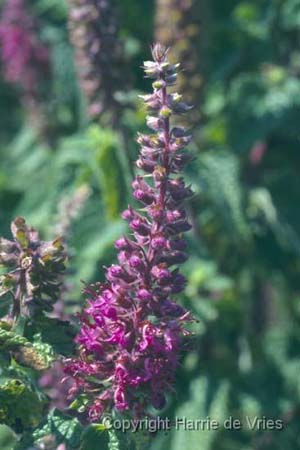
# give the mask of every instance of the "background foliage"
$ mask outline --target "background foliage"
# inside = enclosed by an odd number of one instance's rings
[[[199,46],[202,74],[200,103],[194,104],[200,119],[194,126],[194,142],[192,146],[196,158],[185,173],[197,193],[188,205],[194,228],[189,237],[190,260],[185,266],[188,283],[183,301],[200,321],[196,331],[194,350],[185,356],[179,372],[175,398],[171,399],[164,414],[170,417],[204,418],[208,416],[221,422],[230,416],[242,419],[257,416],[284,420],[283,431],[251,431],[245,425],[241,431],[174,431],[159,434],[151,439],[151,450],[255,450],[300,449],[299,430],[300,402],[300,210],[299,143],[300,103],[300,0],[258,0],[246,1],[198,0],[195,7],[205,10],[205,19],[199,23],[206,47]],[[61,203],[69,200],[71,211],[76,207],[76,193],[84,187],[86,194],[81,206],[68,226],[68,241],[70,252],[66,312],[79,311],[82,300],[80,280],[93,281],[103,279],[104,267],[114,259],[113,242],[126,228],[118,216],[129,200],[132,162],[136,155],[135,133],[143,128],[144,114],[136,95],[149,87],[139,67],[149,52],[149,45],[155,37],[156,2],[147,0],[125,0],[117,2],[120,9],[120,35],[124,45],[131,88],[119,94],[125,103],[117,130],[105,125],[88,121],[84,99],[79,87],[67,30],[67,5],[61,0],[37,0],[31,2],[32,10],[41,22],[41,37],[49,45],[52,77],[49,87],[49,98],[44,106],[47,135],[41,135],[36,123],[30,119],[21,101],[20,88],[10,84],[2,78],[0,82],[0,159],[0,234],[8,237],[10,221],[19,214],[39,230],[45,239],[51,239],[63,221]],[[63,443],[69,448],[94,448],[96,436],[84,435],[83,442],[78,442],[79,424],[74,418],[66,425],[55,410],[45,423],[46,431],[58,436],[56,445]],[[25,386],[11,386],[4,375],[0,380],[0,416],[4,397],[14,392],[13,398],[39,395]],[[2,426],[0,430],[0,449],[12,449],[15,436],[10,428]],[[42,413],[43,399],[39,397],[36,408],[26,419],[35,423]],[[98,436],[103,450],[108,443]]]

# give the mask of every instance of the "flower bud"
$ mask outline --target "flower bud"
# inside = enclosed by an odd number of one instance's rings
[[[108,270],[107,273],[108,279],[113,280],[111,279],[120,278],[124,278],[124,272],[121,266],[113,264]]]
[[[128,246],[126,238],[123,237],[115,241],[115,247],[119,250],[127,250],[128,248]]]
[[[125,399],[125,394],[122,388],[117,388],[114,395],[114,400],[116,409],[120,411],[124,411],[124,410],[128,409],[129,406]]]
[[[168,86],[172,86],[176,84],[177,78],[177,74],[175,73],[167,76],[166,75],[165,81],[167,85]]]
[[[166,61],[167,61],[167,55],[168,51],[164,46],[159,43],[156,43],[152,48],[152,55],[155,62],[160,63]]]
[[[121,215],[122,218],[127,221],[133,220],[137,215],[133,210],[132,207],[130,207],[124,211],[123,212]]]
[[[186,134],[186,129],[183,127],[173,127],[171,131],[171,135],[175,137],[176,138],[180,138],[185,136]]]
[[[144,269],[144,261],[139,257],[140,256],[134,255],[130,257],[129,262],[130,267],[134,268],[135,269],[140,270]]]
[[[144,101],[146,105],[149,110],[156,111],[160,109],[161,107],[162,101],[158,94],[153,93],[155,94],[150,95],[140,96]]]
[[[161,166],[156,166],[155,170],[153,172],[153,177],[155,181],[161,181],[165,179],[166,178],[166,174],[167,172],[165,168]]]
[[[155,161],[141,157],[136,161],[136,163],[137,167],[145,172],[150,173],[154,172],[153,171],[156,166],[156,161]]]
[[[130,222],[130,228],[142,236],[148,236],[150,232],[150,230],[149,226],[145,224],[142,220],[138,219],[135,219]]]
[[[138,247],[137,244],[136,244],[125,237],[122,237],[115,241],[115,247],[117,250],[132,251]]]
[[[162,120],[159,118],[152,116],[147,116],[146,120],[147,126],[155,131],[163,130],[164,125]]]
[[[171,278],[171,274],[169,270],[163,267],[158,266],[154,266],[151,271],[152,275],[161,283],[167,283]]]
[[[167,264],[169,266],[177,264],[181,264],[185,262],[188,258],[187,254],[185,252],[179,251],[174,251],[172,252],[164,255],[160,257],[159,262]]]
[[[166,248],[167,244],[167,243],[166,239],[162,236],[157,236],[153,238],[152,237],[151,243],[151,247],[154,249],[162,249]]]
[[[192,227],[188,222],[187,220],[179,220],[169,225],[170,229],[176,234],[184,232],[190,231]]]
[[[183,218],[185,218],[185,214],[182,211],[178,210],[174,210],[170,211],[167,211],[166,216],[168,224],[169,223],[173,223],[173,222]]]
[[[121,265],[125,264],[127,262],[128,258],[128,252],[124,251],[119,251],[118,256],[118,260]]]
[[[139,289],[137,293],[137,298],[142,301],[150,301],[152,299],[152,295],[150,291],[146,289],[142,288],[143,289]]]
[[[181,250],[181,251],[186,249],[187,245],[185,240],[181,239],[172,239],[174,240],[169,240],[168,243],[169,248],[173,250]]]
[[[172,293],[177,294],[175,293],[180,293],[185,287],[187,281],[185,277],[179,273],[175,272],[177,273],[173,274],[172,283]]]
[[[164,80],[156,80],[152,85],[154,89],[159,90],[160,90],[166,86],[166,84]]]
[[[135,199],[144,203],[145,204],[150,205],[155,199],[154,195],[148,192],[144,192],[143,190],[139,189],[138,189],[133,192],[133,194]]]
[[[172,110],[166,106],[163,106],[160,110],[159,115],[160,113],[160,117],[164,119],[168,119],[172,114]]]
[[[151,78],[155,78],[160,74],[160,70],[159,65],[155,62],[149,61],[145,61],[143,67],[144,70],[147,77]]]

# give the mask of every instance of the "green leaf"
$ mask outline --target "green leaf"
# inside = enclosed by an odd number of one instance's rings
[[[176,417],[181,418],[185,418],[192,423],[200,419],[205,420],[207,417],[218,422],[221,431],[224,420],[227,418],[228,385],[226,381],[219,384],[215,384],[208,378],[203,377],[193,381],[191,386],[190,399],[177,409]],[[172,433],[172,450],[193,450],[197,449],[206,450],[210,450],[213,442],[219,430],[206,429],[194,430],[185,429],[184,425],[180,425],[178,429],[174,429]]]
[[[146,431],[142,430],[139,430],[132,434],[132,438],[134,442],[135,446],[135,450],[146,450],[148,449],[151,442],[152,441],[150,433]]]
[[[200,164],[200,174],[202,185],[203,193],[207,195],[210,201],[212,201],[217,210],[218,217],[224,220],[224,223],[234,239],[236,235],[244,238],[248,238],[249,232],[243,209],[243,192],[239,182],[240,172],[239,162],[237,158],[228,152],[223,151],[218,153],[208,153],[203,155]]]
[[[71,418],[64,416],[59,410],[54,410],[49,413],[48,417],[47,422],[41,429],[36,430],[33,434],[35,441],[38,441],[44,437],[51,434],[55,436],[56,444],[66,443],[68,449],[78,448],[80,443],[80,438],[82,431],[82,426],[79,421],[75,418]]]
[[[75,335],[75,331],[72,327],[69,322],[63,321],[53,318],[49,318],[44,316],[40,316],[35,320],[34,324],[29,324],[25,330],[25,335],[30,339],[34,340],[38,335],[39,337],[40,346],[36,341],[35,346],[43,351],[43,353],[48,352],[48,359],[50,355],[49,352],[50,347],[45,344],[49,344],[56,353],[67,355],[71,353],[74,347],[74,343],[73,340]]]
[[[30,342],[24,337],[18,334],[16,334],[12,331],[8,331],[2,328],[0,328],[0,351],[3,350],[12,350],[17,348],[20,346],[30,345]]]
[[[133,450],[134,446],[133,442],[132,441],[129,436],[125,432],[121,432],[113,429],[108,430],[109,438],[108,450]]]
[[[0,425],[0,446],[1,450],[13,450],[17,441],[17,437],[14,432],[10,428],[5,425]]]
[[[36,427],[40,423],[44,411],[45,401],[39,397],[37,393],[33,391],[30,387],[26,385],[19,379],[12,379],[0,386],[0,423],[7,425],[14,429],[18,434],[24,430]]]
[[[52,347],[48,344],[41,341],[41,336],[38,334],[34,336],[34,342],[32,343],[26,338],[12,331],[8,331],[0,327],[0,352],[3,351],[10,352],[14,359],[20,364],[36,370],[43,370],[47,369],[55,358],[55,355]]]
[[[103,425],[99,424],[94,424],[96,425],[92,425],[85,429],[81,436],[80,450],[104,450],[108,449],[109,438],[109,434],[107,430]]]
[[[105,206],[106,215],[108,219],[112,220],[117,218],[122,207],[123,207],[124,195],[126,188],[122,171],[118,157],[117,149],[120,144],[116,135],[110,130],[103,130],[96,126],[93,126],[90,130],[89,134],[91,142],[90,144],[94,154],[95,162],[93,166],[100,186],[102,198]]]
[[[34,335],[33,347],[36,352],[44,359],[45,363],[49,366],[55,359],[55,354],[52,346],[47,343],[42,341],[41,335],[42,334],[38,333]]]
[[[71,409],[76,410],[80,413],[84,412],[86,409],[87,404],[88,406],[89,401],[88,396],[85,394],[81,394],[71,403],[70,408]]]

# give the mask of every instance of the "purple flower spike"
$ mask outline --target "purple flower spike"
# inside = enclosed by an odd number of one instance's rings
[[[69,26],[70,38],[75,50],[75,61],[77,68],[81,87],[87,101],[88,114],[91,119],[97,119],[101,116],[108,114],[112,120],[112,124],[116,124],[119,116],[121,105],[116,98],[116,94],[124,84],[124,52],[122,43],[118,37],[119,31],[116,3],[114,0],[69,0]]]
[[[185,346],[185,340],[189,333],[184,326],[192,319],[189,313],[173,299],[173,295],[183,291],[186,281],[177,266],[187,259],[182,233],[190,229],[183,203],[192,193],[191,189],[185,186],[184,180],[177,175],[188,160],[182,152],[184,145],[191,139],[183,128],[171,128],[170,120],[174,114],[181,114],[188,109],[179,95],[168,93],[168,86],[175,84],[177,66],[169,63],[166,49],[157,44],[152,50],[154,61],[144,63],[144,68],[147,77],[154,78],[154,93],[143,97],[147,108],[151,114],[147,121],[150,128],[155,130],[156,134],[138,135],[141,150],[137,165],[146,172],[146,176],[138,175],[132,184],[134,197],[142,205],[140,214],[130,206],[121,216],[128,222],[131,233],[130,237],[122,237],[115,242],[119,265],[113,264],[106,271],[106,283],[86,289],[89,296],[88,306],[83,312],[81,330],[76,340],[78,347],[78,357],[66,362],[65,372],[75,381],[76,387],[72,386],[72,396],[83,394],[86,402],[86,418],[92,422],[101,420],[102,415],[114,409],[128,412],[136,418],[147,414],[150,406],[160,410],[166,404],[166,394],[172,391],[181,353]],[[177,101],[180,98],[180,109]]]

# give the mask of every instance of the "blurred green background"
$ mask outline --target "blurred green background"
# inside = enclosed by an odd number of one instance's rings
[[[189,281],[182,300],[200,321],[196,329],[196,348],[184,357],[179,372],[175,395],[164,414],[195,419],[210,417],[221,422],[230,416],[240,419],[245,425],[242,430],[180,431],[159,434],[153,439],[152,450],[300,450],[300,140],[300,0],[199,0],[195,1],[161,0],[120,0],[116,2],[119,24],[118,37],[122,43],[124,59],[116,92],[122,111],[116,124],[103,117],[95,121],[89,120],[68,31],[68,4],[61,0],[34,0],[26,2],[28,9],[39,25],[37,33],[49,50],[50,77],[46,80],[34,112],[26,105],[22,83],[10,83],[4,75],[5,63],[1,62],[0,97],[0,234],[9,238],[10,221],[17,215],[22,216],[47,239],[63,231],[67,234],[70,257],[66,302],[69,310],[78,309],[83,300],[80,293],[83,281],[103,280],[104,267],[115,259],[113,242],[127,227],[118,214],[129,203],[133,163],[137,156],[136,132],[144,129],[145,114],[137,95],[152,88],[140,69],[143,60],[150,58],[149,45],[158,38],[173,45],[173,54],[183,65],[181,87],[195,107],[189,121],[195,137],[191,148],[196,158],[184,174],[196,192],[188,207],[194,230],[188,236],[190,259],[183,269]],[[257,416],[284,420],[284,430],[248,430],[245,420]]]

